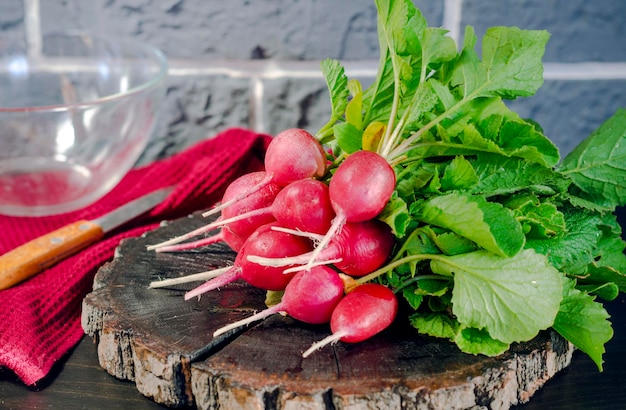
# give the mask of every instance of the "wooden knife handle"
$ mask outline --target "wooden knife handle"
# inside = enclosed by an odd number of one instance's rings
[[[104,234],[102,228],[95,223],[85,220],[81,220],[46,234],[22,245],[0,256],[0,290],[8,288],[42,271],[102,238]]]

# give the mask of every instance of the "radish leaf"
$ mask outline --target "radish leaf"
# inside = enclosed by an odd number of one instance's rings
[[[610,266],[599,266],[592,264],[588,267],[585,278],[579,279],[579,283],[582,284],[579,288],[589,283],[594,285],[601,284],[615,284],[621,292],[626,292],[626,274],[622,273],[625,269],[618,270]],[[621,253],[622,258],[626,259],[623,253]]]
[[[559,160],[559,152],[557,147],[532,125],[523,121],[509,120],[505,120],[502,125],[499,131],[499,144],[508,155],[523,158],[547,166],[554,166]],[[489,121],[490,119],[484,120]]]
[[[397,238],[401,238],[405,236],[409,220],[409,216],[406,202],[399,197],[397,191],[394,191],[388,203],[381,213],[377,218],[388,224]]]
[[[347,85],[351,96],[350,100],[347,104],[345,110],[345,116],[346,122],[350,123],[357,129],[361,130],[363,125],[362,120],[362,89],[360,84],[357,80],[351,79],[353,80],[349,80]]]
[[[471,163],[478,177],[478,182],[471,191],[472,193],[492,196],[510,194],[528,189],[545,191],[550,190],[553,194],[566,192],[570,181],[552,169],[533,162],[529,162],[519,158],[514,158],[486,153],[479,153]]]
[[[357,151],[362,148],[362,138],[363,132],[350,123],[346,122],[341,123],[334,124],[334,132],[337,143],[341,149],[345,152],[349,154]]]
[[[431,270],[436,273],[454,276],[454,288],[452,294],[452,311],[462,325],[486,330],[491,337],[505,343],[529,340],[536,336],[539,331],[552,326],[562,297],[562,275],[548,261],[546,257],[531,250],[527,249],[512,257],[504,257],[482,250],[453,256],[441,257],[431,260]]]
[[[445,169],[441,180],[442,190],[465,189],[473,187],[478,181],[475,171],[470,162],[465,159],[462,155],[455,157]]]
[[[620,290],[618,286],[614,283],[608,282],[603,283],[599,284],[591,283],[593,284],[579,284],[575,287],[581,291],[588,294],[597,296],[604,300],[609,301],[616,299],[619,295]]]
[[[451,78],[452,85],[461,87],[463,98],[470,98],[498,96],[509,99],[513,99],[519,96],[528,96],[533,94],[543,85],[543,67],[541,61],[549,35],[546,31],[522,30],[516,27],[494,27],[487,30],[482,42],[484,60],[480,61],[474,50],[476,39],[473,27],[468,26],[465,32],[465,42],[460,58],[456,63]]]
[[[563,161],[560,171],[571,178],[573,183],[578,189],[574,193],[589,201],[608,207],[614,207],[626,204],[626,186],[624,182],[626,178],[626,109],[619,109],[613,116],[604,123],[584,141],[575,148]]]
[[[583,209],[571,208],[561,208],[564,216],[567,232],[561,237],[542,239],[535,238],[527,240],[526,246],[546,255],[553,266],[560,270],[573,274],[584,274],[588,264],[593,262],[599,239],[599,226],[603,225],[603,220],[601,216]]]
[[[438,337],[453,340],[458,332],[459,326],[458,322],[449,316],[441,313],[425,313],[423,314],[415,314],[411,315],[410,320],[411,323],[420,333],[429,335],[434,337]]]
[[[363,91],[356,80],[347,81],[343,68],[335,61],[327,60],[322,66],[331,95],[332,117],[319,133],[320,140],[331,145],[336,159],[327,175],[348,154],[363,150],[376,152],[393,167],[396,177],[395,193],[378,218],[390,226],[398,244],[389,264],[357,280],[363,283],[375,278],[403,295],[415,312],[410,321],[420,332],[451,340],[467,353],[495,355],[507,349],[510,343],[532,339],[538,331],[552,326],[588,354],[600,367],[604,344],[610,337],[610,326],[593,294],[609,298],[626,289],[626,258],[620,228],[612,212],[626,200],[626,109],[619,111],[562,161],[557,146],[545,135],[540,125],[513,112],[503,101],[533,95],[543,84],[542,58],[550,35],[545,31],[503,27],[488,28],[482,39],[482,57],[476,52],[477,38],[472,26],[466,27],[461,51],[443,28],[430,28],[411,0],[375,0],[378,12],[379,65],[375,82]],[[563,288],[562,277],[576,277]]]
[[[561,236],[566,232],[565,216],[560,212],[555,204],[548,202],[541,202],[539,198],[533,193],[526,193],[513,196],[503,202],[503,205],[513,210],[518,220],[522,223],[523,229],[527,238],[549,238]]]
[[[318,131],[318,135],[323,138],[325,132],[333,126],[344,114],[347,108],[349,95],[348,80],[343,67],[338,60],[325,59],[320,64],[321,70],[326,82],[330,96],[331,106],[331,116],[328,122]]]
[[[345,70],[337,60],[326,59],[321,62],[321,69],[328,86],[331,100],[331,119],[339,119],[344,113],[348,103],[349,90],[348,85],[348,80],[345,74]]]
[[[509,348],[509,344],[500,341],[492,338],[487,331],[474,328],[463,328],[455,335],[457,336],[453,339],[462,352],[473,354],[482,354],[490,356],[495,356],[504,353]]]
[[[543,68],[541,60],[544,53],[545,46],[550,36],[546,30],[522,30],[516,27],[492,27],[487,30],[482,40],[483,58],[479,71],[483,82],[474,92],[484,96],[496,95],[509,99],[513,99],[519,96],[531,96],[543,85]]]
[[[604,344],[612,338],[613,330],[608,319],[609,315],[602,305],[594,300],[592,296],[575,288],[573,280],[566,280],[564,286],[564,296],[554,323],[553,328],[578,348],[587,354],[594,362],[600,371],[602,370],[602,356],[605,351]]]
[[[513,256],[518,253],[524,244],[525,238],[522,232],[522,226],[513,216],[512,212],[498,203],[488,202],[481,196],[473,196],[451,193],[446,195],[436,196],[424,202],[415,216],[418,220],[448,229],[473,241],[481,247],[501,256]]]

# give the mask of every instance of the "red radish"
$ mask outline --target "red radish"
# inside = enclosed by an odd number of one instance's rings
[[[186,293],[185,301],[206,292],[223,286],[236,280],[241,279],[255,287],[267,290],[284,290],[294,274],[284,274],[282,268],[266,267],[247,261],[247,254],[261,254],[268,257],[282,257],[300,254],[311,250],[311,242],[306,238],[270,229],[276,223],[272,223],[260,227],[249,237],[241,248],[236,257],[232,269]]]
[[[345,296],[337,305],[331,316],[330,325],[333,334],[315,343],[302,354],[305,358],[315,351],[327,345],[339,341],[350,343],[356,343],[368,339],[388,327],[394,320],[398,310],[398,302],[394,293],[388,288],[380,284],[368,283],[359,286]]]
[[[239,204],[234,205],[224,210],[222,217],[205,227],[208,231],[221,226],[231,226],[241,236],[246,236],[247,232],[242,230],[241,221],[251,221],[256,222],[272,218],[265,223],[270,223],[274,218],[285,228],[320,234],[327,232],[335,215],[330,202],[328,187],[320,181],[311,179],[297,180],[283,188],[269,206],[251,210],[247,212],[240,213]],[[239,208],[232,211],[236,216],[228,217],[232,208]]]
[[[312,135],[304,130],[296,128],[291,128],[278,133],[272,140],[268,146],[264,160],[266,172],[272,176],[272,181],[281,186],[285,186],[294,181],[307,178],[319,178],[325,175],[326,169],[326,154],[320,142]]]
[[[312,268],[309,272],[300,272],[294,276],[286,287],[281,302],[271,307],[246,318],[223,327],[214,332],[214,337],[231,330],[265,318],[276,313],[283,312],[300,321],[311,324],[321,324],[329,321],[334,310],[344,294],[343,282],[337,272],[328,267],[321,266]]]
[[[361,222],[374,218],[383,210],[394,191],[396,182],[395,173],[386,160],[381,156],[374,152],[364,150],[355,152],[349,156],[338,166],[336,171],[330,180],[329,191],[332,206],[337,215],[328,231],[313,253],[307,266],[310,267],[330,240],[341,228],[347,222]]]
[[[238,252],[241,248],[245,242],[247,238],[244,238],[237,234],[232,231],[231,227],[222,227],[220,233],[223,238],[223,240],[233,251]]]
[[[329,193],[335,212],[349,222],[359,222],[374,218],[383,210],[390,198],[395,188],[395,173],[386,160],[377,153],[369,151],[357,151],[345,159],[337,169],[330,181],[329,188]]]
[[[360,276],[370,273],[383,265],[388,259],[395,243],[395,238],[389,226],[380,220],[374,219],[368,221],[353,223],[346,223],[340,231],[330,241],[327,247],[319,252],[312,264],[327,263],[333,263],[341,271],[352,276]],[[286,270],[287,273],[306,268],[313,252],[309,252],[301,255],[284,258],[267,258],[252,254],[247,255],[248,260],[266,266],[275,266],[300,265]]]
[[[260,209],[269,208],[281,191],[281,187],[274,183],[270,182],[252,194],[230,206],[224,209],[219,220],[225,220]],[[227,224],[231,231],[243,239],[248,238],[258,227],[274,221],[276,219],[269,213],[258,213],[237,221],[238,222]],[[267,173],[263,172],[254,172],[243,176],[238,179],[226,189],[224,196],[226,198],[236,197],[239,193],[260,182],[266,177]]]
[[[292,128],[283,131],[274,136],[268,145],[265,155],[264,163],[266,173],[265,178],[232,198],[224,199],[220,205],[203,214],[207,216],[218,212],[230,206],[271,182],[284,186],[301,179],[322,177],[326,171],[326,154],[320,142],[312,135],[303,129]]]
[[[243,198],[224,210],[220,218],[221,219],[231,218],[237,215],[249,212],[254,209],[265,208],[271,205],[281,188],[275,183],[269,182],[251,194]],[[254,215],[241,220],[236,224],[228,225],[233,234],[244,240],[260,226],[276,220],[270,213],[259,215]],[[262,171],[245,174],[238,178],[229,185],[224,194],[223,198],[228,201],[231,198],[235,198],[239,196],[241,192],[246,192],[265,178],[266,173]],[[155,250],[159,248],[179,243],[215,229],[220,226],[212,223],[201,227],[185,234],[171,239],[158,244],[148,246],[147,250]]]
[[[335,215],[330,199],[328,186],[320,181],[312,179],[302,179],[292,183],[284,188],[277,196],[273,206],[273,215],[279,221],[282,226],[289,228],[317,234],[323,234],[327,232],[330,227]]]

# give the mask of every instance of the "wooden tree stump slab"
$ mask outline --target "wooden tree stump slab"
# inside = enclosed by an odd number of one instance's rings
[[[311,344],[329,334],[328,326],[305,325],[283,315],[275,315],[256,325],[232,331],[213,339],[213,330],[264,308],[265,293],[239,282],[205,294],[198,300],[184,301],[183,293],[199,283],[180,285],[167,289],[148,289],[150,281],[187,275],[231,264],[235,255],[224,245],[215,245],[198,251],[170,254],[146,251],[146,246],[186,232],[207,222],[198,214],[166,224],[142,237],[124,241],[117,250],[114,260],[101,268],[95,277],[93,290],[83,301],[82,324],[85,332],[96,340],[99,364],[114,377],[133,381],[142,394],[165,406],[208,409],[507,409],[512,405],[526,402],[548,380],[570,363],[574,347],[554,332],[546,331],[530,342],[514,345],[509,352],[494,358],[463,354],[451,343],[418,335],[415,330],[401,320],[382,333],[362,343],[330,345],[304,359],[300,356]]]

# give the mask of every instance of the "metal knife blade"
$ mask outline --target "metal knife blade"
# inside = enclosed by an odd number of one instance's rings
[[[104,233],[106,233],[134,219],[144,213],[150,210],[160,203],[170,194],[173,189],[172,187],[167,187],[155,191],[138,198],[92,221],[101,227]]]
[[[8,288],[29,278],[90,245],[98,241],[108,232],[135,218],[153,208],[164,200],[174,188],[168,187],[150,193],[128,203],[94,220],[83,220],[77,221],[32,240],[0,256],[0,290]]]

